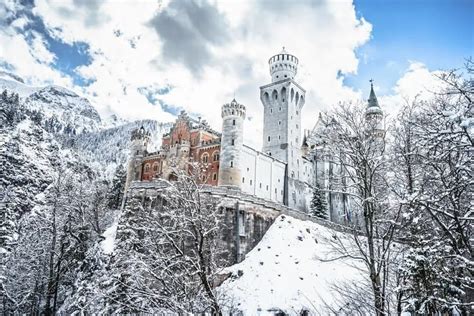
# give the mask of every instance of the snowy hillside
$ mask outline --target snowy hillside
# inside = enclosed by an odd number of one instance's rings
[[[20,98],[25,98],[32,94],[41,88],[32,87],[25,84],[23,79],[19,77],[14,74],[2,71],[0,71],[0,91],[6,90],[13,91],[19,94]]]
[[[274,222],[258,245],[250,252],[246,256],[244,261],[225,270],[233,274],[220,286],[227,305],[242,312],[246,315],[265,314],[272,315],[280,310],[289,315],[298,315],[305,310],[314,315],[328,315],[346,305],[347,298],[341,297],[336,288],[341,287],[348,289],[352,286],[356,285],[361,288],[361,294],[365,281],[362,272],[365,268],[361,261],[339,258],[337,248],[338,241],[350,247],[352,243],[351,236],[333,230],[313,222],[299,220],[282,214]]]
[[[57,86],[48,86],[35,92],[26,98],[25,105],[28,109],[39,111],[43,114],[45,118],[51,118],[57,122],[58,129],[54,132],[63,132],[70,130],[74,134],[79,134],[85,132],[94,132],[99,130],[101,119],[98,113],[88,100],[67,89]]]

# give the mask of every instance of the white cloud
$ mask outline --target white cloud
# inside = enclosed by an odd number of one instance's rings
[[[70,43],[80,41],[88,43],[92,63],[76,70],[83,76],[96,81],[81,91],[97,106],[101,114],[113,113],[132,118],[155,118],[159,120],[172,120],[171,116],[158,106],[152,104],[139,92],[144,86],[156,90],[163,87],[170,87],[170,93],[154,96],[169,105],[199,114],[209,121],[214,128],[220,129],[220,108],[223,103],[230,101],[235,93],[237,100],[246,105],[251,124],[247,124],[247,130],[262,130],[262,108],[259,98],[259,86],[269,83],[270,78],[267,61],[270,56],[279,52],[282,46],[299,58],[300,66],[296,79],[307,91],[303,128],[312,128],[318,112],[342,100],[361,98],[360,92],[343,85],[343,78],[339,74],[356,73],[359,62],[355,54],[355,49],[370,40],[371,25],[363,19],[357,19],[352,0],[315,2],[309,1],[257,1],[221,1],[208,5],[203,1],[192,4],[189,0],[159,2],[145,1],[122,2],[108,1],[77,6],[75,1],[58,1],[37,0],[33,13],[42,19],[50,32],[63,41]],[[170,48],[151,23],[158,15],[166,13],[168,9],[175,11],[166,18],[180,17],[177,25],[185,27],[183,35],[197,34],[204,43],[194,42],[196,51],[188,50],[186,57],[205,52],[193,70],[181,59],[169,56],[162,50]],[[48,78],[60,84],[65,80],[57,71],[44,69],[42,74],[34,73],[41,79]],[[51,55],[42,50],[45,46],[38,39],[37,64],[44,65],[51,61]],[[255,133],[246,132],[246,139],[258,147],[262,137],[255,138]],[[196,18],[197,13],[219,19],[219,24]],[[26,64],[34,63],[34,57],[21,56],[18,60],[32,60]],[[189,49],[186,42],[180,42],[182,49]],[[22,76],[27,66],[20,66]],[[219,31],[219,37],[212,33]],[[184,39],[177,37],[177,42]]]
[[[393,94],[379,97],[379,102],[382,106],[386,114],[392,115],[396,115],[402,106],[415,100],[429,100],[434,97],[434,93],[439,91],[445,87],[441,80],[439,80],[437,76],[441,75],[443,71],[431,71],[422,62],[411,61],[409,66],[397,82],[393,89]]]

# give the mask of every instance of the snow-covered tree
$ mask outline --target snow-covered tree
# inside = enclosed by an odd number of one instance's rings
[[[372,310],[375,315],[386,315],[394,304],[392,292],[392,277],[394,262],[394,255],[391,251],[399,225],[400,217],[400,209],[389,204],[389,192],[387,186],[389,170],[389,166],[386,155],[386,147],[387,143],[386,134],[380,130],[380,122],[367,118],[366,106],[361,104],[341,104],[325,120],[331,123],[328,133],[324,135],[328,150],[337,163],[343,168],[343,174],[350,190],[353,205],[357,210],[358,216],[361,220],[360,227],[354,227],[353,237],[357,247],[349,250],[337,237],[334,241],[335,251],[342,257],[352,257],[363,261],[367,268],[367,276],[372,292]]]
[[[214,314],[222,314],[214,286],[218,272],[228,262],[224,256],[220,235],[223,224],[222,212],[218,209],[216,201],[202,193],[199,175],[190,175],[176,169],[177,181],[169,182],[167,188],[153,201],[143,202],[140,195],[132,196],[124,209],[117,232],[117,249],[112,264],[113,277],[111,292],[109,296],[110,310],[126,312],[143,312],[154,313],[168,311],[179,313],[195,313],[208,311]],[[150,205],[144,210],[144,204]]]
[[[405,140],[411,140],[395,144],[399,151],[398,164],[404,167],[406,180],[400,191],[406,191],[404,216],[409,224],[405,236],[410,242],[410,249],[401,270],[405,280],[403,290],[406,296],[404,309],[422,314],[450,313],[456,311],[461,314],[467,314],[472,307],[474,283],[473,279],[474,265],[471,239],[472,233],[472,188],[472,152],[474,143],[472,136],[472,120],[474,93],[471,79],[464,79],[455,72],[444,73],[440,78],[445,85],[445,90],[437,92],[434,99],[428,102],[415,102],[410,108],[413,115],[401,117],[398,126],[410,126],[410,132],[404,131]],[[472,76],[472,62],[468,61],[468,74]]]
[[[319,184],[316,184],[315,188],[313,189],[313,193],[310,206],[312,213],[313,216],[323,219],[327,219],[327,203],[324,191],[321,188]]]
[[[124,195],[125,184],[126,178],[126,173],[125,169],[122,164],[118,164],[114,174],[114,178],[112,179],[112,183],[108,193],[107,194],[108,203],[108,207],[112,209],[116,209],[120,208],[122,199]]]

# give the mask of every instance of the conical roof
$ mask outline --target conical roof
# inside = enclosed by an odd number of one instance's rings
[[[376,96],[374,91],[373,84],[373,80],[370,80],[371,84],[371,88],[367,105],[367,109],[366,111],[374,113],[375,112],[382,112],[382,110],[379,104]]]

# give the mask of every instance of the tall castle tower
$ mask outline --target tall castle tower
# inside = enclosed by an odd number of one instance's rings
[[[246,115],[246,111],[245,106],[240,104],[234,98],[232,102],[223,105],[221,114],[223,119],[219,171],[218,186],[229,186],[240,187],[241,179],[241,155],[243,144],[243,125]]]
[[[142,126],[138,129],[132,131],[131,139],[130,152],[130,157],[128,162],[127,173],[125,188],[126,193],[130,185],[131,181],[141,179],[143,158],[146,153],[147,147],[151,137],[149,132],[145,131],[144,127]]]
[[[299,181],[301,176],[300,172],[303,164],[301,152],[302,139],[301,116],[301,111],[305,103],[305,91],[294,79],[297,73],[298,59],[283,49],[280,53],[271,57],[268,62],[272,79],[271,83],[260,87],[260,98],[264,108],[263,152],[268,154],[287,163],[287,182],[285,196],[285,204],[294,207],[301,206],[302,202],[298,195],[295,181]]]
[[[373,88],[373,80],[370,80],[371,88],[369,97],[365,113],[365,118],[369,125],[369,127],[377,137],[383,137],[384,132],[383,119],[384,115],[382,110],[379,104]]]

